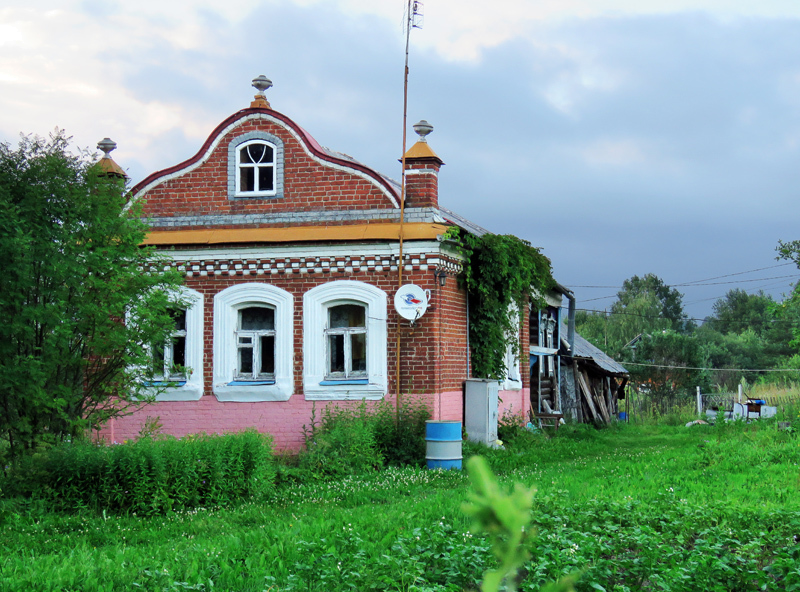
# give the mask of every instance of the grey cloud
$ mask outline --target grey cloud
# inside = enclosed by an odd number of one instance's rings
[[[518,234],[540,247],[553,259],[558,279],[567,284],[619,284],[630,275],[653,272],[674,283],[771,265],[777,240],[797,238],[800,137],[800,21],[756,19],[722,22],[700,13],[683,15],[575,20],[529,31],[529,40],[518,39],[485,51],[478,63],[449,62],[411,45],[409,123],[425,117],[436,126],[429,143],[447,164],[440,175],[441,203],[497,232]],[[222,119],[249,102],[249,79],[263,72],[276,83],[268,95],[274,107],[292,117],[320,141],[396,178],[399,172],[403,49],[399,29],[371,17],[348,17],[325,7],[261,7],[235,28],[220,22],[208,47],[225,47],[225,52],[183,52],[166,43],[142,55],[117,54],[139,98],[181,101]],[[616,165],[590,161],[585,155],[605,142],[639,148],[642,156]],[[574,95],[569,110],[558,110],[546,95],[558,83],[566,84]],[[686,290],[687,301],[724,294],[728,286]],[[707,314],[713,302],[704,302],[689,311],[696,316]]]

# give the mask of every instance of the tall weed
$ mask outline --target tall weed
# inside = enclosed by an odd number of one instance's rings
[[[347,407],[328,405],[323,411],[320,420],[316,420],[316,409],[313,410],[311,424],[304,427],[305,449],[300,455],[298,465],[300,478],[306,476],[312,479],[327,479],[367,473],[381,468],[385,465],[398,466],[420,466],[425,459],[425,422],[430,416],[427,408],[422,402],[406,401],[398,409],[389,402],[381,401],[369,407],[363,400],[357,407]]]
[[[275,474],[269,437],[252,431],[220,436],[194,435],[179,440],[171,437],[141,439],[130,443],[108,446],[79,442],[56,447],[44,454],[25,459],[11,468],[3,487],[4,496],[18,495],[48,499],[55,507],[72,510],[81,508],[139,513],[149,515],[209,505],[223,505],[269,492],[274,482]]]

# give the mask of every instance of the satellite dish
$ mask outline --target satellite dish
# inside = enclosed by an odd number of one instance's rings
[[[394,299],[394,306],[399,315],[403,318],[414,322],[426,313],[430,297],[430,290],[424,290],[418,286],[413,284],[408,284],[399,288],[396,293]]]

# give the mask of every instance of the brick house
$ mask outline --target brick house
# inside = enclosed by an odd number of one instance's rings
[[[147,177],[132,189],[133,200],[140,200],[152,230],[145,241],[168,256],[172,265],[185,274],[184,295],[192,304],[177,314],[174,338],[158,355],[164,362],[164,376],[178,385],[159,394],[156,402],[108,423],[100,435],[114,442],[136,437],[148,417],[158,417],[166,432],[178,436],[199,432],[218,433],[253,428],[273,435],[276,449],[299,449],[302,444],[302,426],[310,421],[312,406],[341,405],[411,396],[423,398],[435,419],[463,420],[463,382],[469,375],[466,295],[455,280],[462,264],[458,253],[441,237],[453,224],[475,234],[485,231],[439,205],[438,176],[443,163],[426,142],[428,124],[414,126],[421,138],[405,154],[406,195],[401,253],[401,190],[399,184],[343,154],[322,147],[298,124],[270,106],[263,93],[272,84],[262,77],[253,82],[259,91],[251,105],[220,122],[193,158]],[[501,415],[507,408],[527,416],[531,403],[526,360],[514,360],[508,379],[501,386]],[[394,297],[400,285],[414,284],[430,295],[428,309],[413,325],[395,312]],[[529,343],[527,313],[520,331],[521,344]],[[170,376],[174,364],[191,369],[189,373]]]

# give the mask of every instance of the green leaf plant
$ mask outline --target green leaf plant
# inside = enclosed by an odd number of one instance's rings
[[[462,504],[463,511],[472,518],[471,531],[476,534],[486,533],[490,541],[492,552],[500,565],[497,569],[485,571],[481,592],[497,592],[502,589],[508,592],[515,592],[525,575],[524,565],[532,558],[528,549],[536,532],[530,528],[532,504],[535,491],[517,482],[510,493],[501,489],[486,460],[479,456],[473,456],[466,463],[472,487],[468,500]],[[548,592],[573,592],[577,575],[571,575],[545,587]]]
[[[462,279],[468,294],[469,304],[469,336],[471,349],[472,375],[500,380],[507,376],[506,353],[510,347],[514,355],[524,359],[524,352],[520,347],[520,323],[527,305],[537,311],[545,306],[544,296],[555,284],[551,271],[551,261],[528,242],[512,235],[486,234],[479,236],[463,232],[457,227],[450,227],[444,238],[452,242],[463,258],[464,264]]]

